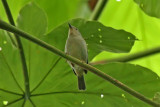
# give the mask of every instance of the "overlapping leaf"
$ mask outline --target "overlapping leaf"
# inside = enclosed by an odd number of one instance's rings
[[[134,0],[145,13],[151,16],[155,17],[160,18],[160,7],[159,3],[160,5],[160,0]]]
[[[89,21],[82,19],[74,19],[70,21],[69,21],[73,26],[77,27],[86,41],[88,46],[89,59],[91,60],[92,58],[100,52],[105,50],[106,51],[121,53],[124,52],[129,52],[134,44],[134,41],[137,39],[131,33],[123,31],[124,30],[117,30],[110,27],[107,27],[96,21]],[[68,36],[68,22],[65,23],[56,28],[48,34],[46,38],[50,38],[45,41],[53,45],[62,50],[64,50],[64,48],[65,42]]]

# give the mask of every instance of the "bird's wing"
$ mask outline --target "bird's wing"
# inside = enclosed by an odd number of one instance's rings
[[[88,71],[84,69],[85,74],[87,74]],[[88,58],[87,60],[87,65],[88,63]]]

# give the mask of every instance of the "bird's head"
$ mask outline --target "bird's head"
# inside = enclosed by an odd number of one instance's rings
[[[68,31],[69,36],[81,36],[81,34],[77,28],[68,23],[69,27],[69,33]]]

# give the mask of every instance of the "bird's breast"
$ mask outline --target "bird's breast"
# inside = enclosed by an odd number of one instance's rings
[[[73,38],[68,38],[66,45],[66,49],[65,49],[67,53],[68,54],[81,60],[84,60],[85,62],[87,53],[86,45],[85,40],[84,42],[83,38],[79,38],[75,37]]]

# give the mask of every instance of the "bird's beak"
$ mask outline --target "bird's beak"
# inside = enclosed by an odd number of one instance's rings
[[[69,22],[68,24],[70,29],[72,28],[72,26]]]

